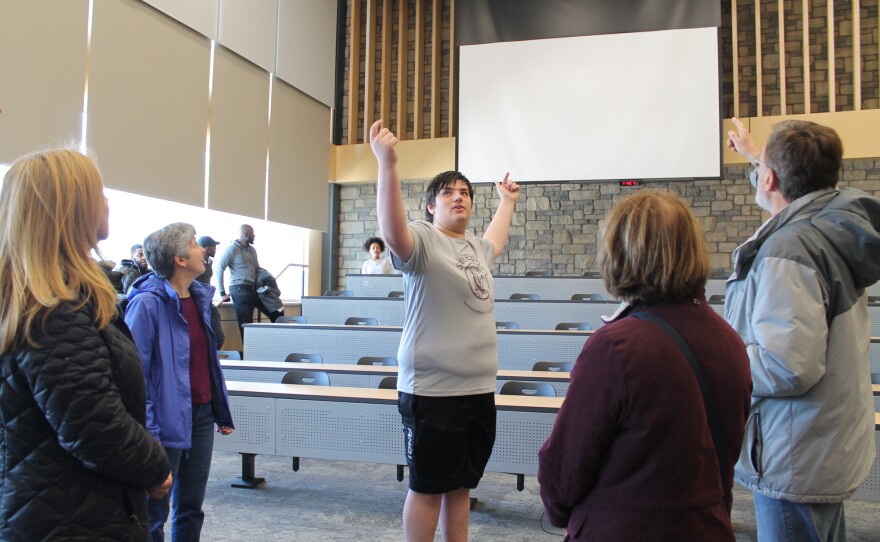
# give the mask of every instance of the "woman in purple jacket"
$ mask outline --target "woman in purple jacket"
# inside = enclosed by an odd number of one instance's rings
[[[149,499],[149,516],[152,541],[164,541],[164,526],[169,514],[169,499],[173,503],[172,538],[175,542],[198,541],[205,514],[202,508],[212,455],[215,422],[221,435],[229,435],[233,429],[227,394],[211,325],[209,307],[215,287],[193,280],[205,270],[203,259],[204,249],[197,244],[193,226],[176,222],[150,234],[144,241],[145,255],[154,273],[137,279],[131,287],[125,319],[130,328],[143,362],[147,395],[147,428],[163,445],[171,461],[174,483],[171,493],[163,499]]]
[[[643,191],[618,204],[609,214],[599,249],[599,263],[607,290],[625,301],[615,315],[586,342],[571,374],[571,383],[550,437],[539,453],[539,477],[542,498],[551,523],[567,529],[568,540],[697,540],[730,541],[735,540],[724,495],[732,487],[733,466],[738,458],[749,408],[751,385],[748,357],[741,339],[707,303],[703,293],[709,266],[703,233],[693,214],[679,198],[666,192]],[[657,324],[633,316],[641,312],[657,316],[673,328],[690,347],[703,370],[718,410],[724,442],[722,453],[716,452],[698,380],[683,354]]]

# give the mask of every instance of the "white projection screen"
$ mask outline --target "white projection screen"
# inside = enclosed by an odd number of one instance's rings
[[[720,114],[718,28],[712,27],[506,42],[461,46],[459,63],[458,168],[473,182],[497,181],[507,170],[518,182],[717,178],[721,173],[721,118]]]

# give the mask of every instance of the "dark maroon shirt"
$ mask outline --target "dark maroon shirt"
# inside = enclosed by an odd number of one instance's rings
[[[211,402],[211,394],[208,337],[199,314],[198,308],[193,297],[181,298],[184,318],[188,324],[190,344],[190,379],[192,400],[193,404],[203,404]]]

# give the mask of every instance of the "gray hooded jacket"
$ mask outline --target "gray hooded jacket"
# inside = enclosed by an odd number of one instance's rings
[[[796,200],[765,224],[734,253],[734,272],[727,283],[725,316],[747,345],[753,380],[752,404],[743,447],[734,475],[739,483],[768,497],[803,503],[839,502],[851,496],[866,477],[874,458],[874,420],[868,356],[870,329],[865,288],[880,279],[880,200],[856,189],[815,191]]]

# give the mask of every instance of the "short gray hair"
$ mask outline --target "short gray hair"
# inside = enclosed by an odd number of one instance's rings
[[[159,277],[166,279],[171,277],[175,269],[174,262],[174,256],[187,258],[189,254],[189,245],[195,234],[195,229],[192,225],[185,223],[172,223],[148,235],[144,241],[144,250],[145,256],[150,266]]]

